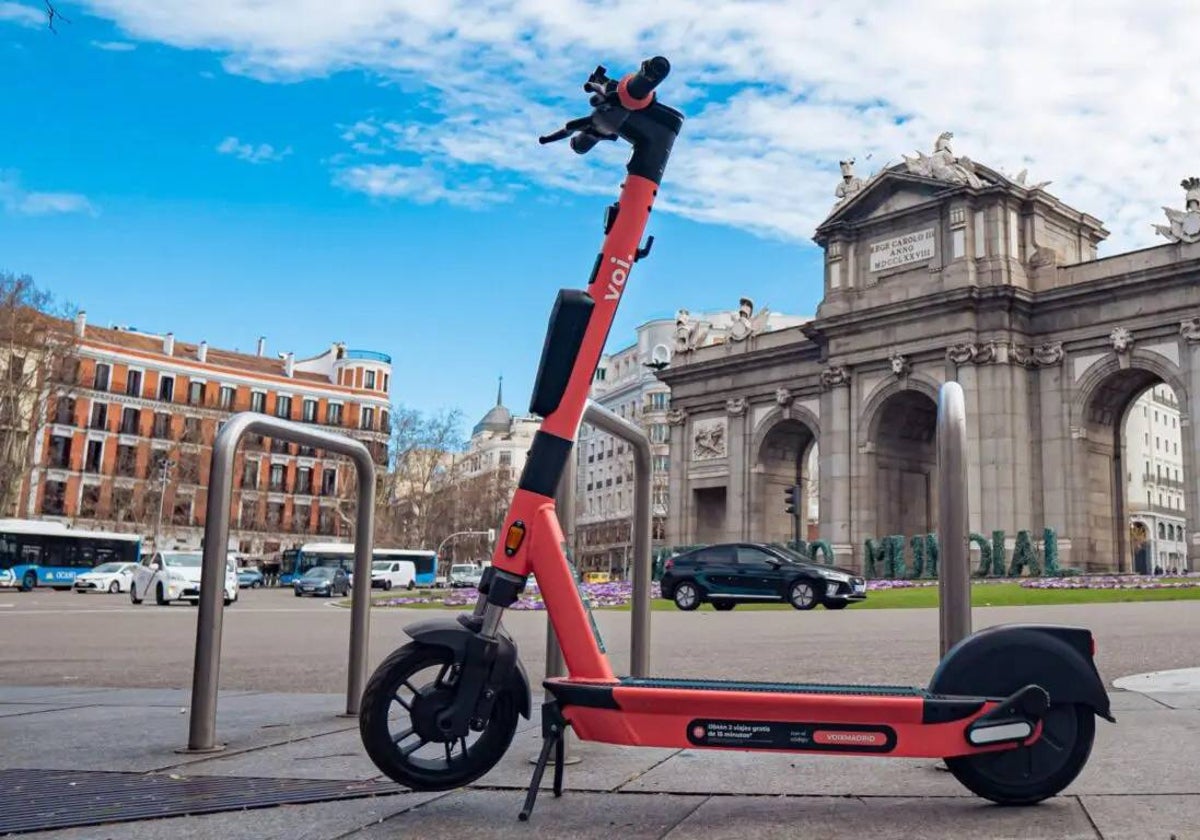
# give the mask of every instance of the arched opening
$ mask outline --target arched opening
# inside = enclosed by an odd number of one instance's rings
[[[936,441],[937,407],[933,399],[921,391],[903,390],[889,396],[876,412],[871,439],[874,443],[874,485],[876,504],[875,533],[880,537],[893,534],[907,537],[936,532],[937,490],[937,458]]]
[[[815,516],[816,472],[815,468],[817,439],[812,429],[800,420],[789,418],[780,420],[770,427],[760,443],[756,462],[755,517],[752,538],[767,542],[787,542],[794,539],[798,530],[801,541],[810,539],[811,530],[810,523]],[[787,511],[787,487],[799,485],[801,502],[798,512],[798,519]]]
[[[1143,574],[1165,574],[1188,569],[1186,535],[1188,530],[1185,496],[1187,464],[1179,395],[1155,372],[1129,367],[1110,374],[1095,389],[1086,407],[1087,485],[1086,489],[1087,539],[1091,566]]]

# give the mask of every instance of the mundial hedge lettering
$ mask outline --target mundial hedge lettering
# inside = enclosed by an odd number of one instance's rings
[[[969,544],[979,548],[980,561],[973,574],[977,577],[1057,576],[1068,573],[1059,566],[1056,532],[1051,527],[1043,530],[1043,547],[1040,553],[1034,545],[1030,530],[1018,531],[1011,564],[1006,564],[1007,551],[1004,531],[996,530],[992,532],[990,541],[984,535],[974,532],[969,534]],[[905,557],[906,539],[901,535],[890,535],[877,541],[871,537],[865,541],[865,575],[873,579],[935,579],[939,577],[939,547],[937,534],[915,534],[907,541],[912,557],[911,575]]]

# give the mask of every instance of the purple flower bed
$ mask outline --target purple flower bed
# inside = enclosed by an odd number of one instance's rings
[[[433,604],[454,608],[474,605],[477,599],[477,592],[473,589],[451,590],[444,595],[412,596],[400,596],[377,601],[376,606],[396,607],[417,604]],[[598,584],[581,584],[582,588],[593,608],[620,607],[628,604],[632,596],[632,583],[622,581]],[[545,606],[536,583],[530,582],[522,596],[510,609],[516,610],[544,610]],[[651,599],[659,599],[661,590],[658,582],[652,582],[650,595]]]
[[[1125,575],[1091,575],[1067,578],[1031,578],[1022,580],[1021,586],[1025,588],[1038,589],[1113,589],[1129,590],[1176,589],[1200,587],[1200,574],[1183,574],[1166,577],[1145,575],[1129,574]]]

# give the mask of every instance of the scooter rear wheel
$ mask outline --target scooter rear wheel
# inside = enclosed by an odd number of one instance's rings
[[[518,705],[513,691],[500,691],[490,717],[482,732],[471,731],[466,738],[452,739],[439,731],[435,723],[437,715],[451,703],[455,695],[458,674],[453,654],[449,649],[412,642],[398,649],[380,664],[368,682],[361,701],[360,736],[368,754],[377,767],[391,779],[416,791],[450,790],[471,783],[491,770],[509,748],[517,725]]]
[[[946,759],[946,765],[956,779],[976,795],[1004,805],[1031,805],[1056,795],[1075,780],[1090,755],[1095,733],[1095,717],[1091,708],[1080,704],[1062,704],[1049,709],[1044,719],[1041,737],[1032,745],[1009,750]]]

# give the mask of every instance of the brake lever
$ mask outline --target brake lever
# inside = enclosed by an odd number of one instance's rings
[[[545,144],[560,141],[569,137],[577,132],[588,129],[592,124],[592,117],[588,116],[572,120],[566,123],[564,127],[550,134],[539,137],[539,144]]]

